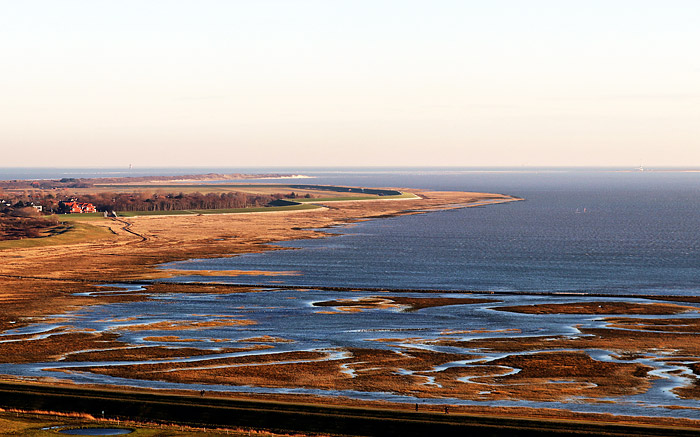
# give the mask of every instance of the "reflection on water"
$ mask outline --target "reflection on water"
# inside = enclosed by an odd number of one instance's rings
[[[404,171],[318,172],[316,183],[498,192],[526,198],[524,202],[385,219],[332,230],[343,236],[283,244],[296,250],[170,264],[164,267],[188,270],[240,270],[301,271],[301,276],[191,276],[171,279],[177,283],[190,280],[312,287],[307,290],[266,288],[254,293],[152,295],[149,301],[94,306],[0,335],[0,342],[10,342],[22,335],[30,348],[33,340],[75,331],[115,333],[130,349],[151,346],[208,350],[210,355],[74,362],[80,351],[47,363],[0,364],[0,372],[25,377],[61,377],[77,382],[167,388],[262,393],[307,394],[414,403],[563,408],[574,411],[693,418],[700,417],[697,399],[680,397],[678,389],[699,381],[692,368],[700,359],[696,347],[698,311],[663,316],[614,314],[629,323],[614,326],[606,314],[525,314],[497,310],[502,306],[599,302],[655,303],[640,296],[696,296],[700,290],[700,197],[698,191],[700,174],[584,172],[422,172]],[[110,371],[129,366],[154,370],[151,374],[176,374],[176,366],[210,372],[245,368],[260,367],[315,364],[321,374],[324,363],[338,363],[339,382],[367,379],[399,379],[407,385],[291,385],[209,380],[181,382],[149,379],[147,370],[134,379]],[[517,392],[521,375],[539,370],[516,365],[544,350],[588,364],[593,371],[585,376],[549,375],[541,387],[555,393],[568,391],[573,395],[550,401],[504,395]],[[454,290],[515,291],[523,295],[403,292],[406,298],[485,298],[498,302],[429,307],[409,312],[403,305],[370,305],[387,294],[376,292],[332,292],[312,289],[323,286]],[[601,364],[614,364],[613,369],[648,368],[644,382],[627,393],[587,396],[599,388]],[[354,350],[393,352],[398,363],[353,361]],[[450,357],[423,367],[405,359],[418,352]],[[319,351],[324,357],[272,360],[273,354],[299,354]],[[361,301],[368,305],[317,306],[313,303],[342,299]],[[126,285],[103,293],[149,293],[141,288]],[[532,295],[541,292],[577,292],[580,296]],[[678,302],[692,310],[699,304]],[[590,292],[619,297],[592,297]],[[223,323],[227,320],[248,321],[244,323]]]
[[[323,360],[340,362],[339,372],[352,379],[369,370],[348,359],[354,349],[396,351],[405,354],[420,350],[464,357],[433,365],[429,368],[398,367],[392,373],[415,378],[426,390],[443,388],[445,374],[454,371],[475,373],[456,378],[462,385],[474,387],[479,396],[461,396],[452,390],[449,395],[421,397],[420,402],[440,404],[527,406],[649,416],[694,417],[698,415],[696,400],[680,398],[670,390],[695,381],[692,371],[670,351],[646,351],[638,356],[621,356],[620,351],[595,348],[583,349],[584,353],[599,362],[634,363],[649,366],[654,377],[649,388],[638,394],[613,396],[609,398],[576,398],[548,401],[499,398],[491,393],[494,387],[513,385],[508,378],[518,374],[520,369],[511,365],[490,365],[511,356],[531,356],[538,349],[504,352],[469,345],[485,339],[513,340],[535,338],[556,340],[585,338],[587,330],[604,328],[609,325],[604,315],[576,314],[525,314],[497,310],[501,307],[517,305],[588,303],[594,298],[570,296],[489,295],[444,293],[400,293],[402,299],[472,298],[487,299],[493,302],[429,307],[412,311],[404,306],[350,307],[317,306],[313,303],[339,300],[361,302],[383,302],[392,297],[374,292],[334,292],[318,290],[267,289],[248,293],[214,294],[172,294],[152,295],[149,301],[95,306],[62,316],[74,331],[118,333],[120,340],[137,347],[144,346],[188,347],[209,350],[212,355],[116,361],[72,361],[69,354],[64,361],[0,365],[0,372],[28,377],[61,377],[80,383],[101,383],[163,388],[183,388],[241,392],[310,394],[415,403],[417,398],[405,391],[314,388],[309,386],[287,387],[167,381],[126,378],[91,372],[87,368],[146,364],[187,363],[178,367],[177,372],[244,367],[251,357],[269,361],[274,354],[319,351],[325,354]],[[60,327],[40,324],[10,331],[4,335],[34,334]],[[667,317],[694,320],[700,315],[693,310],[670,316],[635,315],[629,317],[657,320]],[[317,358],[258,362],[255,366],[319,362]],[[647,299],[597,297],[596,302],[656,303]],[[205,322],[213,319],[250,320],[248,324],[206,326]],[[585,381],[573,382],[566,378],[556,378],[549,382],[561,386],[586,386]],[[267,349],[228,352],[224,349],[261,345]],[[164,321],[181,326],[175,331],[161,328]],[[551,352],[571,352],[569,348],[557,348]],[[58,374],[54,371],[69,368],[71,372]],[[208,361],[237,359],[234,363]],[[698,304],[682,303],[689,310]],[[173,373],[165,368],[160,373]]]
[[[189,270],[237,270],[300,271],[300,276],[195,276],[190,273],[173,281],[213,281],[244,284],[279,284],[315,287],[383,287],[401,289],[424,289],[537,292],[570,291],[612,294],[675,294],[698,295],[700,287],[700,173],[608,173],[602,172],[516,173],[498,174],[451,173],[415,174],[370,174],[345,182],[449,190],[496,192],[523,197],[525,201],[368,221],[331,231],[343,235],[325,239],[285,242],[279,245],[300,249],[166,264],[166,268]]]

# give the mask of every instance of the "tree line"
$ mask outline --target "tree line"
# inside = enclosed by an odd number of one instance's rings
[[[216,193],[158,193],[138,192],[136,193],[101,193],[81,195],[79,201],[94,204],[99,211],[168,211],[200,209],[224,209],[254,207],[264,206],[274,200],[285,197],[281,194],[268,195],[252,194],[238,192]]]
[[[275,200],[285,198],[295,198],[300,196],[294,193],[258,194],[239,192],[211,193],[201,193],[197,192],[189,193],[171,193],[142,191],[127,193],[103,192],[75,195],[68,194],[56,195],[39,190],[22,193],[4,193],[4,197],[0,197],[0,201],[4,201],[7,207],[17,209],[41,204],[45,213],[57,212],[63,212],[61,207],[64,202],[76,201],[82,203],[92,203],[98,211],[165,211],[211,209],[227,209],[265,206]],[[4,205],[0,205],[1,212]],[[308,195],[303,197],[312,197]]]

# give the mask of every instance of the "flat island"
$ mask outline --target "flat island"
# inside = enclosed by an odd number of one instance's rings
[[[417,422],[448,427],[457,423],[516,429],[573,429],[615,422],[620,435],[663,429],[695,435],[700,428],[699,385],[682,383],[700,372],[700,346],[693,339],[699,333],[698,299],[627,296],[520,295],[469,290],[453,291],[261,287],[177,280],[188,272],[161,268],[168,262],[280,250],[276,242],[329,237],[322,229],[372,219],[521,200],[504,194],[429,191],[412,189],[240,183],[223,184],[220,177],[159,179],[74,181],[73,203],[125,200],[148,203],[150,208],[41,216],[42,231],[30,238],[0,240],[0,333],[0,373],[4,374],[3,393],[37,389],[48,403],[55,396],[95,397],[103,400],[115,395],[173,405],[183,401],[208,409],[237,407],[255,410],[294,408],[297,413],[332,417],[357,414],[365,420]],[[209,272],[199,270],[199,277],[297,273],[234,270]],[[266,205],[235,207],[232,193],[241,193],[237,200],[265,199]],[[29,408],[35,400],[27,393],[25,406],[13,405],[9,395],[2,394],[3,408]],[[288,431],[341,433],[338,429],[295,426]],[[656,405],[656,392],[670,393],[677,402]],[[45,198],[54,186],[37,184],[35,198]],[[615,403],[637,405],[638,409],[604,411]],[[78,401],[65,403],[65,408],[91,414]],[[191,207],[207,196],[218,208]],[[679,379],[659,387],[659,372]],[[523,334],[533,324],[544,326],[539,335]],[[251,420],[237,425],[265,428],[264,421]],[[159,419],[143,413],[120,413],[134,418]],[[179,417],[181,421],[201,425],[205,419]],[[5,185],[6,193],[17,193],[25,187]],[[347,425],[361,435],[366,425]],[[284,425],[266,427],[283,431]]]

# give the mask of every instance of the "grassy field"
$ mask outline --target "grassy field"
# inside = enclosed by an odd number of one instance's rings
[[[240,213],[263,212],[305,210],[321,208],[314,203],[323,202],[356,201],[367,200],[384,200],[410,198],[417,198],[414,194],[404,193],[400,195],[384,196],[369,195],[361,196],[346,196],[315,198],[303,198],[287,199],[291,202],[301,203],[298,205],[244,208],[220,209],[190,210],[154,211],[127,211],[117,212],[118,216],[125,217],[161,215],[221,214],[235,214]]]
[[[339,190],[345,187],[325,186],[305,186],[274,184],[247,184],[234,183],[230,184],[165,184],[161,185],[149,184],[96,185],[90,188],[84,189],[86,192],[103,191],[130,192],[137,191],[173,193],[193,193],[198,192],[203,194],[216,193],[241,192],[251,194],[273,194],[294,192],[299,196],[296,200],[305,201],[356,200],[367,200],[379,198],[410,198],[414,196],[410,194],[380,196],[373,194],[354,192],[349,197],[347,191]],[[313,196],[323,195],[324,197],[318,198],[302,199],[305,194]],[[347,187],[355,190],[359,190],[352,187]]]
[[[292,211],[295,210],[307,210],[320,208],[321,206],[305,204],[303,205],[298,205],[271,207],[234,208],[230,209],[215,209],[193,210],[154,211],[135,211],[117,212],[118,216],[123,217],[145,216],[158,215],[188,215],[211,214],[234,214],[260,212]]]
[[[54,234],[44,237],[0,241],[0,250],[59,245],[74,244],[109,238],[113,235],[109,229],[84,223],[71,222],[67,221],[65,225],[59,226],[54,232]],[[101,221],[105,219],[100,216]]]
[[[48,235],[43,237],[0,241],[0,250],[74,244],[94,241],[111,237],[113,233],[105,226],[95,226],[88,223],[108,220],[102,212],[97,213],[73,214],[62,214],[56,216],[61,224]],[[190,210],[160,211],[130,211],[117,213],[119,217],[182,215],[234,214],[261,212],[272,212],[319,209],[319,205],[305,204],[286,206],[224,209]]]
[[[104,213],[100,212],[94,213],[70,214],[64,214],[56,215],[59,221],[64,222],[72,223],[78,221],[82,222],[89,221],[98,221],[105,220]]]
[[[298,203],[293,205],[243,208],[157,211],[120,211],[116,214],[121,217],[185,215],[232,214],[308,210],[322,208],[316,203],[331,202],[416,198],[414,194],[404,193],[397,195],[356,194],[350,195],[340,187],[331,188],[304,186],[299,187],[273,184],[180,184],[158,185],[140,184],[138,185],[109,185],[99,186],[100,190],[147,190],[158,191],[215,193],[241,191],[249,193],[268,194],[291,191],[300,196],[308,194],[317,195],[322,192],[324,197],[313,197],[309,198],[297,197],[288,201]],[[102,212],[82,214],[64,214],[56,216],[62,224],[45,237],[0,241],[0,250],[72,244],[93,241],[108,238],[113,234],[106,226],[94,226],[89,223],[107,220]],[[95,191],[94,187],[87,190]]]
[[[410,193],[404,193],[400,195],[379,196],[375,195],[347,196],[330,197],[316,198],[298,198],[292,200],[302,203],[330,202],[335,201],[349,201],[372,200],[379,200],[402,199],[416,198],[416,196]]]
[[[164,425],[160,424],[152,424],[111,420],[99,420],[90,416],[77,414],[73,417],[58,414],[9,411],[0,411],[0,434],[5,435],[19,435],[33,437],[44,437],[62,435],[58,433],[58,429],[91,428],[125,428],[133,431],[127,435],[137,437],[160,436],[206,436],[215,435],[250,436],[251,432],[247,430],[234,430],[194,428],[171,424]],[[276,436],[270,433],[255,431],[257,437]]]

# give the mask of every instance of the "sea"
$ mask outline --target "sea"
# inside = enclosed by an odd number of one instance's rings
[[[313,178],[303,183],[382,187],[397,187],[501,193],[521,197],[523,201],[372,220],[327,230],[329,238],[280,243],[286,250],[213,259],[199,259],[169,264],[163,267],[187,270],[246,270],[295,271],[296,275],[226,277],[180,276],[175,281],[212,281],[256,285],[278,285],[320,287],[350,287],[520,292],[645,295],[695,295],[700,293],[700,172],[660,171],[640,171],[616,169],[336,169],[300,172]]]
[[[695,296],[700,294],[700,171],[581,168],[203,168],[159,169],[0,169],[0,179],[30,179],[109,176],[174,175],[205,173],[278,173],[306,175],[308,180],[259,180],[265,182],[455,190],[498,193],[521,197],[521,201],[369,220],[324,230],[329,238],[292,241],[276,244],[287,249],[209,259],[195,259],[167,264],[163,268],[189,270],[246,270],[295,271],[296,275],[262,276],[203,276],[184,274],[168,280],[179,282],[219,282],[262,286],[251,293],[151,293],[141,284],[118,284],[87,294],[146,293],[150,299],[88,306],[0,334],[0,342],[5,335],[47,335],[61,329],[119,333],[121,340],[134,345],[173,347],[164,339],[173,332],[156,328],[164,322],[195,326],[181,329],[179,347],[212,348],[215,355],[168,359],[173,362],[194,362],[208,358],[229,358],[253,352],[220,353],[219,348],[237,348],[259,335],[286,338],[291,342],[275,343],[271,352],[322,350],[338,354],[345,348],[358,347],[395,348],[390,343],[373,341],[406,334],[429,342],[453,332],[453,339],[467,342],[476,338],[518,336],[577,336],[582,329],[605,327],[605,320],[590,314],[519,314],[493,310],[500,306],[598,301],[651,302],[649,296]],[[652,386],[646,392],[592,400],[574,398],[559,402],[469,400],[456,398],[421,398],[421,402],[468,405],[519,406],[629,415],[698,418],[697,400],[678,397],[672,390],[696,382],[685,357],[673,357],[664,350],[647,350],[643,355],[624,359],[652,367]],[[59,360],[40,363],[0,363],[0,373],[25,378],[55,377],[57,369],[65,379],[80,383],[235,392],[301,394],[414,403],[417,399],[410,395],[380,391],[326,390],[302,387],[282,388],[228,384],[181,383],[121,378],[75,369],[97,365],[145,364],[149,361],[76,362]],[[479,305],[454,305],[409,312],[387,309],[338,314],[321,311],[313,304],[339,298],[359,299],[376,296],[376,291],[363,288],[414,290],[401,295],[411,297],[498,297],[498,302]],[[255,321],[250,325],[201,328],[195,324],[219,317],[239,317]],[[616,351],[586,350],[597,361],[620,362]],[[688,301],[685,305],[699,309],[676,317],[697,318],[700,305]],[[502,358],[502,354],[479,349],[478,353],[492,359]],[[450,365],[469,366],[464,361]]]
[[[184,261],[163,266],[188,270],[249,270],[294,271],[297,275],[220,277],[180,276],[175,281],[212,281],[256,285],[271,285],[524,292],[558,292],[641,295],[657,294],[694,295],[700,293],[700,171],[649,170],[613,168],[246,168],[219,168],[65,169],[31,168],[0,169],[0,179],[25,179],[197,174],[202,173],[278,173],[310,176],[295,182],[372,187],[395,187],[500,193],[521,197],[523,201],[374,220],[326,230],[330,238],[279,243],[288,250],[213,259]],[[289,183],[295,180],[264,180],[259,181]]]

